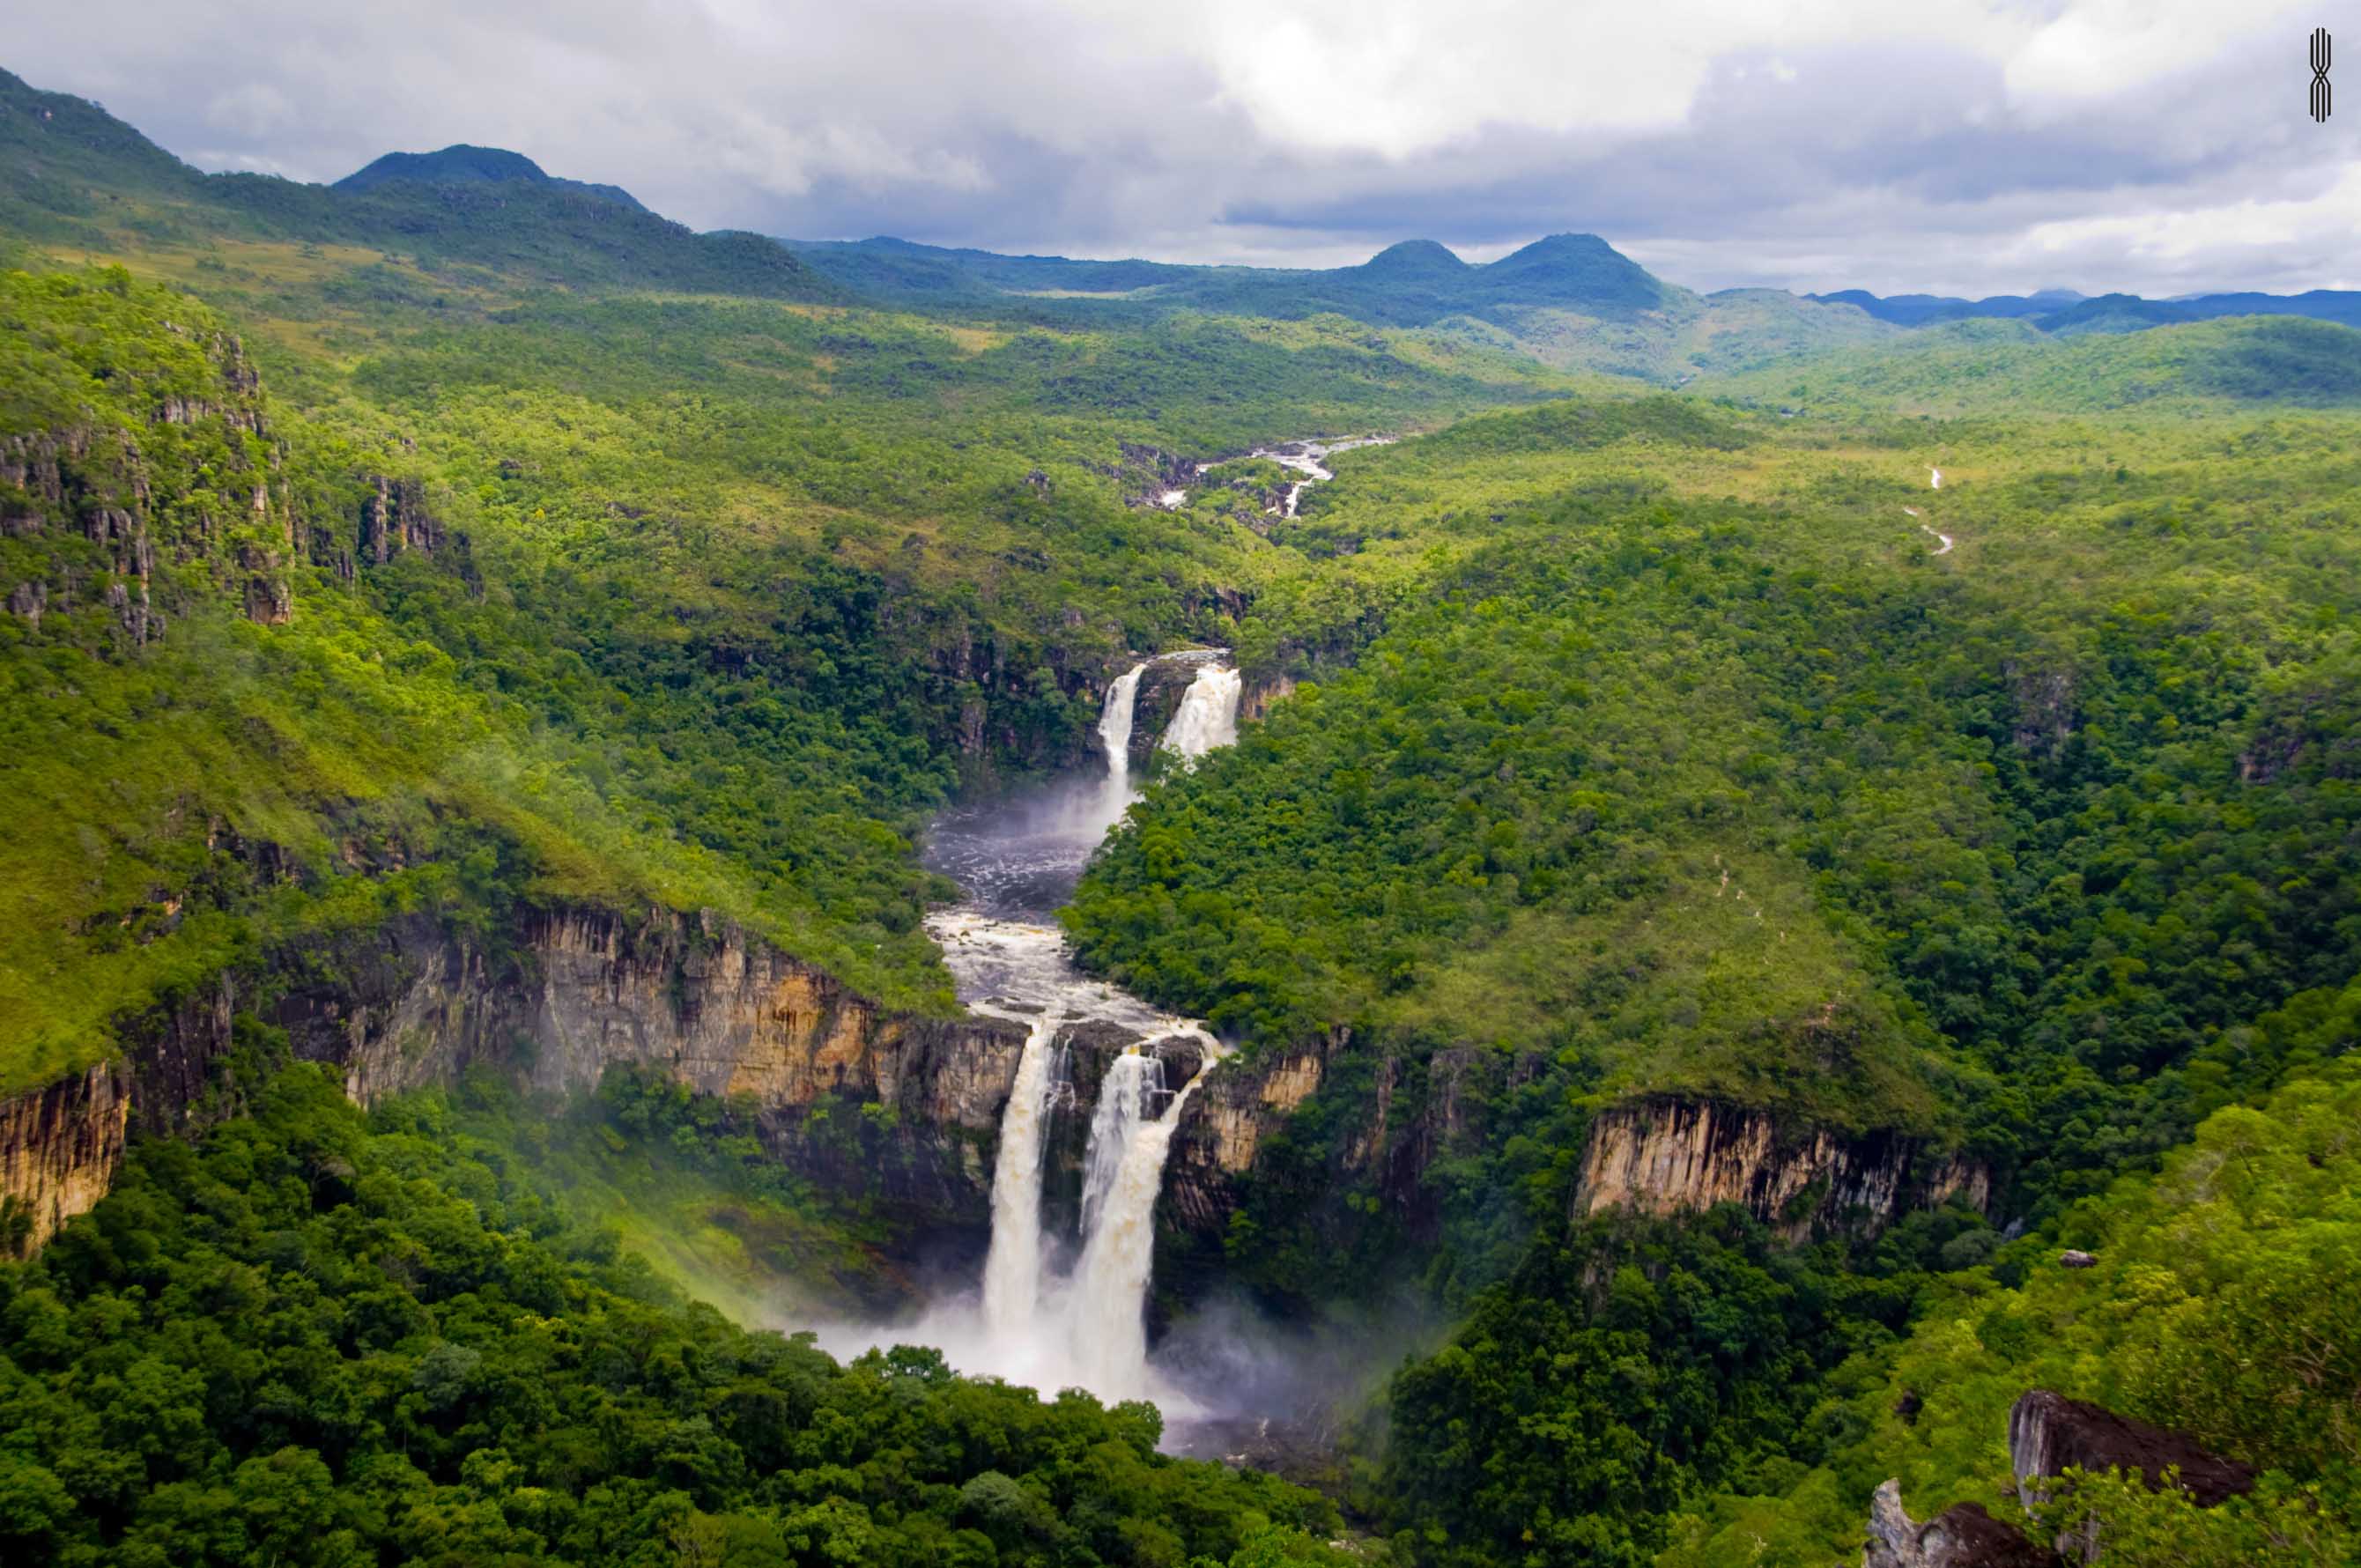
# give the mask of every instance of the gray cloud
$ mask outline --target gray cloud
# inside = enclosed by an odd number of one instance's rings
[[[1821,0],[1670,0],[1644,10],[1558,0],[1214,0],[1152,9],[1112,0],[903,0],[854,6],[806,0],[473,0],[321,7],[313,0],[92,0],[17,18],[6,65],[38,84],[91,95],[197,165],[333,180],[382,152],[471,141],[518,148],[559,175],[616,182],[683,222],[823,238],[888,233],[939,243],[1103,256],[1331,266],[1411,235],[1438,238],[1478,259],[1549,231],[1591,230],[1688,285],[2007,291],[2053,284],[2169,294],[2210,288],[2361,286],[2361,105],[2322,128],[2302,116],[2302,36],[2314,24],[2361,37],[2361,0],[2303,6],[2180,0],[1922,0],[1907,7]]]

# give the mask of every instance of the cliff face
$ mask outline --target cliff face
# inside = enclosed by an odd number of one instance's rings
[[[651,1067],[708,1094],[752,1096],[766,1146],[783,1161],[840,1190],[864,1191],[916,1224],[961,1228],[988,1223],[990,1153],[1024,1041],[1021,1027],[988,1019],[934,1020],[880,1011],[826,975],[728,926],[661,912],[636,921],[601,910],[560,910],[531,918],[512,956],[497,960],[423,919],[399,922],[335,954],[338,982],[277,987],[258,1010],[288,1033],[297,1057],[337,1065],[357,1102],[452,1080],[477,1061],[511,1067],[538,1090],[589,1090],[610,1064]],[[128,1118],[155,1132],[181,1130],[199,1116],[229,1035],[238,987],[227,978],[145,1024],[129,1059],[0,1104],[0,1194],[31,1247],[104,1195],[119,1163]]]
[[[1251,1168],[1261,1146],[1319,1087],[1324,1076],[1328,1051],[1321,1049],[1217,1065],[1183,1110],[1168,1155],[1163,1200],[1170,1214],[1186,1229],[1218,1232],[1236,1205],[1235,1179]]]
[[[271,1010],[302,1057],[341,1064],[356,1101],[448,1080],[474,1061],[512,1063],[533,1088],[557,1092],[591,1090],[610,1065],[651,1067],[706,1094],[752,1097],[760,1106],[764,1142],[782,1160],[824,1181],[866,1191],[928,1223],[983,1223],[988,1212],[990,1150],[1024,1043],[1021,1027],[991,1019],[931,1020],[879,1010],[825,974],[725,924],[661,911],[635,921],[601,910],[562,910],[532,918],[512,968],[420,926],[392,935],[352,992],[290,992]]]
[[[1792,1236],[1806,1234],[1817,1224],[1853,1217],[1881,1223],[1904,1209],[1960,1199],[1981,1210],[1989,1202],[1990,1173],[1973,1162],[1927,1154],[1912,1140],[1885,1134],[1850,1140],[1821,1131],[1798,1140],[1784,1140],[1768,1114],[1708,1103],[1659,1101],[1610,1109],[1593,1123],[1573,1205],[1577,1217],[1620,1207],[1653,1214],[1700,1210],[1723,1202],[1741,1202]]]
[[[107,1191],[123,1151],[130,1099],[127,1084],[113,1064],[103,1064],[33,1092],[0,1103],[0,1251],[38,1249],[69,1219],[92,1208]]]

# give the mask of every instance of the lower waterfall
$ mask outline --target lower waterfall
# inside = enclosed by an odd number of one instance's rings
[[[1041,1181],[1046,1126],[1054,1082],[1054,1041],[1062,1014],[1050,1007],[1033,1023],[1022,1052],[1008,1110],[1004,1116],[993,1184],[993,1225],[983,1285],[983,1310],[986,1325],[994,1334],[1020,1332],[1033,1320],[1038,1308],[1043,1249],[1040,1219]]]
[[[1134,1128],[1122,1146],[1093,1223],[1088,1223],[1082,1257],[1075,1272],[1073,1343],[1084,1386],[1108,1399],[1146,1397],[1154,1390],[1148,1369],[1144,1305],[1152,1270],[1155,1210],[1170,1141],[1185,1102],[1204,1078],[1202,1069],[1152,1119],[1137,1115],[1137,1085],[1134,1087]],[[1116,1089],[1112,1074],[1101,1098]],[[1089,1173],[1095,1179],[1099,1168],[1094,1157]]]
[[[1094,1235],[1106,1203],[1117,1184],[1127,1152],[1142,1120],[1144,1102],[1151,1094],[1166,1094],[1161,1061],[1133,1049],[1115,1058],[1101,1086],[1086,1146],[1080,1217],[1081,1231],[1085,1237]]]

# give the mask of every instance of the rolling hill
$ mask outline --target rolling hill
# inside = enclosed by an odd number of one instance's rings
[[[400,181],[435,185],[521,181],[585,193],[643,212],[650,210],[620,187],[551,177],[528,157],[504,149],[456,144],[431,153],[390,152],[333,184],[332,189],[353,192],[365,192]]]

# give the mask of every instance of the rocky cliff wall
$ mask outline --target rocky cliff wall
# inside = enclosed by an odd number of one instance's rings
[[[992,1147],[1024,1041],[1021,1027],[987,1018],[937,1020],[879,1010],[825,974],[727,924],[662,912],[633,918],[601,910],[563,909],[530,916],[507,953],[493,957],[423,918],[397,922],[330,955],[335,982],[245,981],[263,1018],[286,1029],[297,1057],[338,1066],[356,1102],[445,1082],[479,1061],[509,1068],[534,1088],[565,1092],[593,1088],[609,1065],[650,1067],[707,1093],[752,1097],[766,1145],[783,1160],[840,1190],[864,1192],[916,1224],[958,1227],[987,1223]],[[120,1161],[127,1119],[157,1132],[179,1130],[199,1116],[227,1045],[239,982],[227,976],[194,997],[140,1024],[128,1059],[0,1104],[0,1194],[29,1216],[33,1246],[104,1195]]]
[[[70,1218],[90,1210],[106,1192],[121,1158],[130,1103],[129,1085],[116,1066],[103,1063],[36,1091],[0,1103],[0,1253],[38,1249]]]
[[[290,992],[271,1010],[302,1056],[341,1064],[356,1101],[445,1081],[478,1060],[506,1064],[534,1089],[566,1093],[593,1089],[609,1066],[629,1065],[657,1069],[705,1094],[751,1097],[759,1106],[765,1144],[784,1161],[842,1190],[863,1191],[928,1223],[983,1223],[988,1212],[991,1146],[1014,1079],[1025,1031],[990,1018],[939,1020],[880,1010],[829,976],[725,923],[660,911],[634,919],[601,910],[561,909],[528,920],[519,958],[503,965],[432,930],[411,928],[383,944],[367,982],[352,993]]]
[[[1703,1102],[1659,1100],[1609,1109],[1596,1119],[1589,1134],[1573,1206],[1577,1217],[1621,1207],[1653,1215],[1700,1210],[1723,1202],[1740,1202],[1793,1236],[1807,1233],[1817,1224],[1851,1220],[1882,1223],[1905,1209],[1960,1200],[1981,1211],[1990,1201],[1990,1173],[1975,1163],[1928,1152],[1914,1140],[1887,1134],[1848,1139],[1823,1130],[1787,1139],[1766,1113]]]

